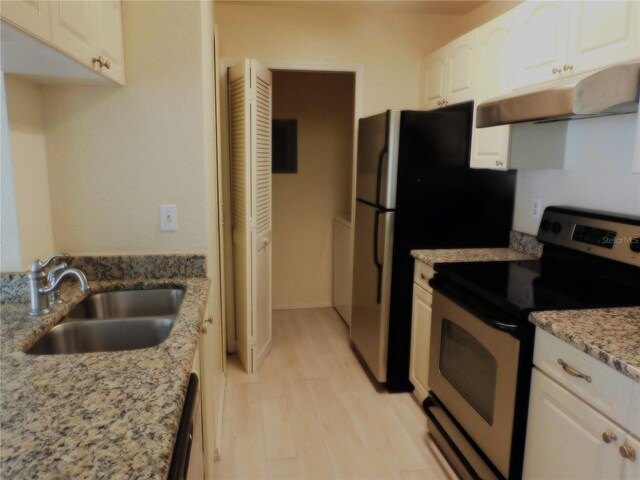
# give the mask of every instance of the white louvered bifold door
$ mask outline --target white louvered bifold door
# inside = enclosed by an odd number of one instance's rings
[[[253,270],[254,276],[254,320],[255,332],[254,355],[254,372],[258,369],[270,351],[272,343],[272,303],[271,296],[272,260],[272,126],[272,73],[256,61],[251,59],[251,83],[252,97],[251,101],[252,135],[252,191],[255,200],[252,204],[254,208],[253,216],[255,225]]]
[[[272,89],[271,72],[254,60],[246,60],[228,69],[232,179],[233,256],[236,324],[236,347],[239,356],[248,373],[255,373],[270,351],[272,342],[271,283],[272,190],[271,185],[271,122],[272,112],[271,103]]]

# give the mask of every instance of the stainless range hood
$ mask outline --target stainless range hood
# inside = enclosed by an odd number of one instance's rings
[[[545,122],[637,112],[640,87],[640,63],[629,63],[610,67],[602,70],[572,77],[531,89],[521,91],[486,101],[478,105],[476,113],[476,126],[480,128],[524,122]]]

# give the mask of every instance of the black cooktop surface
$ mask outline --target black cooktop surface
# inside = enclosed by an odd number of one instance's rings
[[[640,305],[640,283],[630,280],[628,272],[605,272],[600,268],[582,268],[569,265],[560,265],[542,260],[527,261],[479,262],[437,264],[435,269],[438,276],[443,280],[468,290],[476,296],[514,314],[525,315],[534,310],[556,310],[609,307]]]

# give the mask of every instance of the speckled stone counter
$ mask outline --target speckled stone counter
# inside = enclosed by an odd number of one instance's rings
[[[65,355],[30,355],[23,352],[87,295],[79,293],[75,283],[63,286],[63,297],[69,301],[52,313],[41,317],[29,317],[27,304],[7,303],[0,310],[0,353],[2,382],[0,388],[1,424],[0,477],[9,479],[36,478],[59,479],[128,479],[132,478],[159,479],[166,478],[203,319],[210,281],[205,278],[173,278],[169,280],[123,280],[91,282],[92,291],[169,287],[186,289],[185,295],[171,333],[166,341],[155,347],[131,351]]]
[[[539,258],[535,255],[515,250],[511,248],[471,248],[467,249],[443,249],[421,250],[412,250],[411,255],[418,260],[432,267],[437,263],[475,262],[486,261],[505,261],[528,260]]]
[[[531,313],[529,319],[532,323],[557,337],[636,381],[640,383],[640,306],[636,307],[557,311],[544,311]]]

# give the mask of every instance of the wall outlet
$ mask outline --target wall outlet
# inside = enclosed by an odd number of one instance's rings
[[[531,200],[531,212],[532,216],[536,219],[540,219],[542,213],[541,200],[542,199],[540,199],[535,198]]]
[[[178,222],[177,205],[173,204],[169,204],[165,205],[160,205],[160,227],[161,231],[178,231]]]

